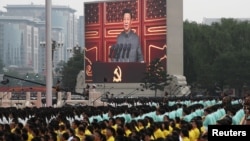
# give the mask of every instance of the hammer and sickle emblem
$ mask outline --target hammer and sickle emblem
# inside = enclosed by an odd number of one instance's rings
[[[117,68],[116,67],[114,71],[113,82],[121,82],[122,78],[122,72],[120,67],[118,65]]]
[[[92,76],[92,69],[91,65],[87,65],[86,68],[86,75],[88,76]]]

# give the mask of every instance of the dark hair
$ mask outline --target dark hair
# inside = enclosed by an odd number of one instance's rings
[[[50,132],[51,136],[50,139],[51,137],[53,141],[57,141],[57,134],[54,132],[52,131]]]
[[[131,20],[132,18],[132,13],[130,9],[125,8],[123,11],[123,18],[126,13],[130,14]]]
[[[73,135],[74,137],[75,133],[75,130],[72,128],[70,128],[68,129],[69,133],[73,134],[71,136]]]
[[[78,141],[80,141],[80,138],[77,136],[75,135],[72,137]]]
[[[110,130],[113,136],[116,136],[116,132],[114,128],[110,126],[109,125],[106,129],[106,130]]]
[[[68,140],[70,136],[68,132],[64,132],[62,135],[62,137],[66,140]]]
[[[187,128],[183,128],[181,129],[181,133],[182,133],[184,137],[188,137],[189,139],[189,132]]]
[[[105,135],[100,132],[102,131],[96,130],[95,129],[95,133],[97,133],[101,139],[101,141],[106,141],[106,136]]]
[[[28,134],[24,133],[22,133],[21,136],[24,141],[28,140]]]
[[[85,137],[85,141],[94,141],[94,137],[91,135],[86,135]]]

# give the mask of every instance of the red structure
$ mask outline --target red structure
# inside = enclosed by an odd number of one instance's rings
[[[24,86],[23,87],[17,86],[2,86],[4,87],[0,87],[0,92],[46,92],[46,87],[44,86],[30,86],[32,87]],[[52,90],[55,92],[55,89]]]

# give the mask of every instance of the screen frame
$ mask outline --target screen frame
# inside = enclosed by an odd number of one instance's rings
[[[103,2],[101,3],[112,2],[118,2],[127,1],[131,1],[129,0],[86,0],[88,1],[84,1],[83,6],[84,8],[85,4],[98,3]],[[167,34],[167,29],[163,34],[165,33],[166,34],[165,36],[165,40],[167,37],[166,38]],[[167,41],[164,46],[165,49],[166,47],[166,51],[167,49]],[[144,54],[148,54],[148,52],[143,51],[144,56],[147,56]],[[152,46],[154,45],[150,46],[152,48],[159,48],[156,46]],[[166,25],[167,23],[167,15],[165,19]],[[86,38],[84,37],[85,43],[85,47],[86,45]],[[148,64],[151,62],[148,61],[144,61]],[[84,65],[84,70],[86,70],[86,65]],[[86,83],[90,83],[90,81],[85,81]],[[86,32],[86,25],[84,25],[85,30]],[[141,29],[145,31],[143,32],[146,32],[145,29]],[[164,52],[166,54],[168,53],[166,52],[168,51]],[[167,9],[166,7],[166,11],[167,13]],[[86,11],[84,10],[83,10],[84,12]],[[84,14],[83,14],[84,16],[86,15]],[[167,58],[166,56],[168,55],[164,56]],[[83,60],[86,61],[86,59]],[[83,35],[85,36],[85,34]],[[166,68],[167,70],[167,67]]]

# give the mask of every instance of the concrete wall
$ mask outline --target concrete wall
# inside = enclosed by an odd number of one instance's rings
[[[149,89],[146,89],[141,86],[142,83],[105,83],[107,84],[102,83],[94,84],[95,86],[96,84],[96,91],[97,91],[103,94],[105,93],[109,93],[109,97],[111,97],[113,93],[113,97],[120,97],[118,98],[127,97],[151,97],[155,96],[155,92]],[[157,97],[165,96],[163,91],[157,91]],[[92,84],[88,84],[91,86],[94,85]]]
[[[167,0],[167,70],[168,74],[179,75],[183,75],[183,29],[183,0]]]

